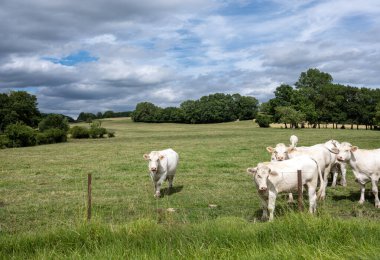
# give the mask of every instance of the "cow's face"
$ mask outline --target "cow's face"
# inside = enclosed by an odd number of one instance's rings
[[[254,181],[256,184],[258,188],[259,192],[264,192],[266,191],[268,187],[267,182],[269,176],[273,174],[268,166],[262,164],[258,164],[258,166],[254,168],[249,168],[248,167],[247,172],[253,175]]]
[[[149,154],[144,154],[143,158],[149,162],[148,167],[150,172],[154,174],[156,174],[158,171],[160,160],[163,160],[164,158],[164,156],[159,154],[158,152],[152,152]]]
[[[271,153],[271,160],[274,161],[281,161],[289,159],[289,154],[288,156],[289,148],[286,147],[285,144],[281,143],[279,144],[277,144],[275,148],[269,147],[266,148],[269,153]]]
[[[359,148],[356,146],[352,146],[350,143],[344,142],[340,144],[339,148],[339,152],[337,156],[337,160],[340,161],[344,162],[345,160],[346,162],[349,161],[351,158],[351,153],[356,151]]]
[[[325,142],[324,146],[332,153],[337,154],[339,153],[339,149],[340,143],[336,140],[332,140],[334,139],[330,140],[326,142]]]

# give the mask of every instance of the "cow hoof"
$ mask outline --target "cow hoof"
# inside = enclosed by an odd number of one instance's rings
[[[380,203],[378,204],[377,205],[376,203],[375,208],[380,208]]]
[[[153,196],[156,198],[160,198],[161,194],[159,193],[157,193]]]
[[[359,200],[358,204],[359,203],[361,205],[365,204],[364,203],[364,200]]]

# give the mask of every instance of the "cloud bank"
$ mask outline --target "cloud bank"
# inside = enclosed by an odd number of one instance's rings
[[[32,0],[27,2],[19,0],[3,0],[0,4],[0,37],[0,91],[25,90],[37,95],[41,112],[61,113],[75,117],[81,112],[94,112],[110,110],[119,111],[133,110],[138,102],[149,101],[163,107],[178,106],[183,100],[194,99],[216,92],[235,93],[254,96],[263,102],[271,98],[276,87],[283,83],[294,85],[302,71],[312,68],[317,68],[332,75],[335,83],[376,88],[380,86],[380,2],[375,0],[349,1],[337,0],[331,1],[269,0],[243,1],[182,0],[130,1],[114,0],[109,1],[91,0],[76,1],[70,0]]]

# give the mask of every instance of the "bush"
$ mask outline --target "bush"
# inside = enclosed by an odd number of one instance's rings
[[[19,147],[32,146],[36,145],[36,137],[37,135],[35,130],[34,130],[30,127],[21,123],[17,123],[15,124],[11,124],[6,127],[5,132],[6,135],[9,140],[9,147]]]
[[[113,131],[107,130],[108,137],[111,138],[115,137],[115,132]]]
[[[107,131],[106,128],[100,127],[91,127],[89,131],[89,134],[91,138],[103,138],[106,133],[107,135]]]
[[[85,138],[89,138],[90,134],[89,133],[89,129],[88,129],[85,127],[79,126],[75,126],[70,129],[71,137],[74,138],[78,139]]]
[[[65,130],[55,128],[51,128],[43,132],[38,133],[37,136],[37,144],[50,144],[55,143],[66,142],[67,140],[67,134]]]
[[[38,126],[40,131],[43,132],[49,129],[56,129],[63,130],[66,134],[69,129],[69,126],[67,118],[66,119],[63,115],[55,114],[49,114],[40,122]]]
[[[257,124],[261,127],[266,128],[270,127],[270,122],[271,124],[272,120],[271,116],[263,114],[259,114],[257,115],[255,120]]]
[[[95,122],[94,120],[90,126],[90,128],[89,133],[91,138],[103,138],[106,133],[107,135],[107,129],[101,127],[102,122],[100,120],[96,120]]]
[[[11,143],[9,139],[6,135],[0,135],[0,149],[3,149],[9,147]]]

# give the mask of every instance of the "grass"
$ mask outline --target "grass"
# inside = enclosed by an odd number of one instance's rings
[[[318,218],[296,213],[296,205],[286,204],[286,195],[280,196],[276,204],[275,223],[263,223],[258,220],[261,215],[259,201],[251,179],[246,173],[246,168],[270,159],[264,147],[281,142],[288,143],[291,133],[299,137],[299,145],[310,145],[327,141],[332,138],[342,141],[348,141],[362,148],[372,149],[380,147],[380,132],[360,130],[308,129],[259,129],[250,121],[205,125],[132,123],[129,119],[111,119],[103,121],[102,126],[115,131],[116,138],[71,140],[67,143],[24,148],[0,150],[0,257],[11,256],[18,258],[105,258],[109,255],[115,258],[138,258],[153,259],[166,258],[164,254],[178,258],[256,258],[270,256],[278,258],[327,258],[331,259],[350,258],[375,258],[375,241],[379,241],[380,229],[377,224],[380,218],[379,210],[374,207],[373,195],[368,184],[365,205],[359,205],[359,186],[354,182],[353,174],[348,170],[348,187],[328,188],[326,201],[318,204]],[[164,188],[164,198],[154,199],[153,187],[147,172],[147,164],[142,157],[144,153],[169,147],[177,151],[180,156],[180,163],[174,183],[174,191],[169,195]],[[86,225],[87,173],[93,174],[93,215],[92,224]],[[310,231],[310,241],[303,236],[304,231]],[[340,237],[351,232],[354,238]],[[216,204],[217,208],[210,208],[208,204]],[[168,212],[167,208],[174,208],[176,212]],[[264,237],[275,238],[275,243]],[[326,235],[323,240],[319,232]],[[167,246],[160,250],[162,243]],[[262,243],[262,239],[270,245]]]

